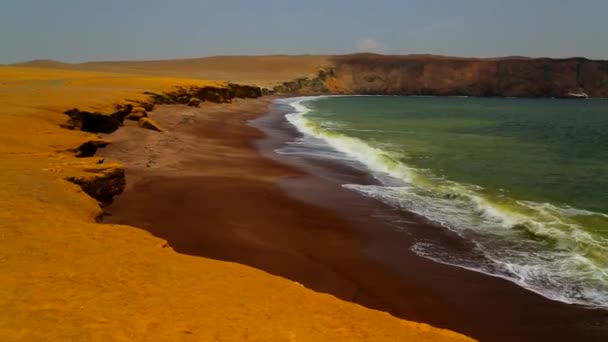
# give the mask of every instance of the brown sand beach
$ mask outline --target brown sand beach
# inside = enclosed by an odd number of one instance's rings
[[[177,105],[159,105],[148,115],[167,131],[161,133],[140,128],[135,121],[125,120],[125,126],[110,134],[94,134],[62,128],[68,119],[64,112],[72,108],[110,114],[116,104],[147,99],[145,91],[163,92],[175,86],[223,86],[218,82],[181,78],[178,71],[167,72],[173,77],[151,76],[153,66],[131,67],[147,75],[129,74],[125,65],[111,73],[44,64],[35,67],[0,67],[0,144],[2,156],[1,237],[0,334],[10,340],[223,340],[460,340],[463,336],[411,322],[423,322],[482,340],[495,341],[604,341],[607,335],[606,312],[551,301],[503,280],[418,258],[408,250],[414,237],[436,239],[455,248],[468,248],[463,241],[415,215],[395,212],[378,203],[341,188],[344,182],[373,182],[366,172],[330,162],[280,156],[272,151],[299,135],[283,120],[284,108],[270,97],[227,104],[202,103],[200,108]],[[104,209],[103,224],[94,223],[102,212],[97,202],[65,179],[97,179],[121,173],[126,168],[126,191]],[[275,84],[283,73],[306,75],[316,68],[316,56],[306,63],[289,63],[281,57],[279,73],[257,72],[261,84]],[[76,158],[78,147],[88,142],[112,143],[92,157]],[[226,69],[217,78],[246,79],[252,75],[246,70],[237,70],[230,78]],[[386,223],[396,216],[409,223],[407,231],[398,230]],[[266,71],[271,70],[272,58],[251,62]],[[177,63],[175,68],[185,72],[188,67]]]
[[[102,212],[98,202],[82,190],[95,186],[107,192],[120,187],[124,167],[111,160],[89,155],[83,147],[108,143],[96,134],[62,128],[68,120],[64,112],[73,108],[112,117],[116,105],[147,99],[143,91],[165,91],[177,85],[223,86],[217,83],[198,80],[67,70],[0,67],[0,275],[0,336],[3,341],[230,341],[240,340],[289,341],[383,340],[390,341],[465,341],[463,335],[404,320],[314,291],[292,281],[245,265],[199,257],[200,243],[207,243],[207,249],[217,257],[236,252],[236,242],[243,241],[271,251],[275,247],[249,230],[241,218],[250,218],[258,224],[271,220],[273,212],[263,213],[261,204],[274,198],[278,207],[285,198],[276,187],[277,179],[303,173],[263,160],[249,145],[250,140],[262,137],[259,132],[245,125],[245,118],[265,111],[268,101],[236,102],[234,107],[215,107],[213,120],[206,120],[209,137],[224,137],[216,140],[202,137],[195,122],[199,116],[180,107],[160,107],[154,117],[163,112],[168,115],[159,121],[170,131],[162,133],[124,126],[112,137],[117,143],[106,152],[128,157],[128,189],[121,201],[128,204],[130,194],[143,194],[149,199],[148,189],[156,189],[167,210],[145,202],[148,221],[141,220],[143,228],[163,226],[166,231],[183,229],[181,244],[193,241],[191,253],[184,253],[175,241],[169,242],[133,226],[95,223]],[[194,211],[205,216],[196,218],[211,232],[234,231],[240,239],[202,241],[189,234]],[[209,196],[200,189],[226,195],[201,207],[185,195]],[[280,218],[285,224],[316,215],[314,211],[286,211]],[[173,183],[186,192],[172,200],[169,190]],[[239,106],[248,115],[228,117],[224,108],[233,108],[232,114],[237,114]],[[229,197],[226,192],[228,183],[236,190],[245,190],[247,195],[234,191]],[[241,258],[257,259],[258,255],[241,251]],[[332,230],[326,230],[328,240],[338,242]],[[201,169],[197,159],[205,157],[208,165]],[[318,214],[331,220],[332,215],[319,208]],[[190,214],[182,216],[176,208],[188,209]],[[118,201],[113,218],[120,219]],[[344,245],[354,244],[357,240],[343,240]],[[319,237],[292,235],[302,239]],[[302,263],[317,257],[311,254]],[[311,269],[302,267],[303,275]]]
[[[608,1],[483,1],[469,2],[447,1],[35,1],[21,0],[0,2],[0,342],[72,341],[77,342],[179,341],[394,342],[608,342],[608,100]]]
[[[272,151],[297,135],[285,122],[281,106],[271,104],[272,98],[257,100],[242,100],[229,105],[205,104],[199,109],[182,106],[161,106],[150,115],[169,131],[163,134],[126,127],[106,137],[114,142],[99,153],[106,158],[119,161],[127,166],[128,189],[108,209],[103,222],[134,225],[166,240],[177,252],[248,265],[299,282],[312,289],[407,319],[426,322],[488,341],[602,341],[607,335],[605,312],[551,301],[504,280],[422,259],[410,252],[411,234],[433,237],[455,245],[464,243],[414,215],[400,214],[411,223],[410,233],[395,230],[380,218],[396,214],[377,202],[342,189],[333,179],[366,179],[366,174],[343,166],[281,157]]]

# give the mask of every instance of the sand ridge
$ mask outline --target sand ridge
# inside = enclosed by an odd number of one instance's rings
[[[324,340],[451,341],[469,340],[462,335],[421,324],[400,320],[382,312],[372,310],[306,289],[298,284],[246,266],[179,254],[172,250],[165,241],[134,227],[94,223],[101,209],[95,200],[84,194],[80,188],[63,179],[101,161],[98,157],[77,159],[69,150],[86,141],[98,138],[93,134],[63,129],[58,126],[68,118],[62,112],[73,107],[104,112],[125,100],[142,98],[143,90],[160,91],[176,85],[213,84],[199,80],[67,70],[9,67],[0,67],[0,232],[0,335],[7,341],[63,340],[88,341],[178,340],[182,341],[233,340],[320,341]]]
[[[273,86],[286,81],[305,76],[315,76],[319,70],[330,64],[330,56],[322,55],[269,55],[265,56],[218,56],[198,58],[138,61],[111,61],[89,62],[74,64],[43,60],[21,63],[17,65],[31,67],[74,70],[137,74],[171,77],[182,77],[208,80],[229,81],[239,83],[249,83],[267,87]]]

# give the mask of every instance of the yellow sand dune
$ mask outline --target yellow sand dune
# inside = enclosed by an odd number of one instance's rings
[[[462,335],[403,320],[322,294],[316,293],[290,281],[242,265],[177,254],[164,241],[134,227],[96,224],[94,218],[101,212],[97,202],[82,192],[79,187],[64,180],[67,176],[80,174],[97,162],[96,158],[75,158],[72,153],[63,152],[96,137],[91,134],[63,129],[58,126],[68,118],[61,112],[73,107],[108,112],[113,105],[128,99],[141,99],[143,90],[159,91],[175,85],[202,84],[200,80],[153,77],[119,74],[31,68],[0,67],[0,335],[3,341],[179,341],[239,341],[244,340],[275,341],[354,341],[358,340],[423,341],[463,341],[468,339]]]
[[[330,63],[330,56],[320,55],[268,55],[266,56],[219,56],[199,58],[160,60],[138,61],[90,62],[73,64],[44,60],[33,61],[19,64],[23,66],[45,68],[57,68],[73,70],[94,71],[151,75],[159,76],[182,77],[211,80],[230,81],[240,83],[250,83],[262,86],[270,86],[304,76],[314,76],[323,67]]]

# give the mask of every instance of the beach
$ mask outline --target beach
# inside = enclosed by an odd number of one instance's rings
[[[608,52],[606,42],[608,2],[575,3],[486,1],[468,5],[453,1],[318,2],[260,1],[89,2],[12,1],[0,6],[0,319],[0,342],[61,341],[262,341],[513,342],[608,342]]]
[[[204,155],[215,158],[216,170],[230,171],[230,162],[241,162],[254,156],[234,148],[260,133],[249,129],[230,131],[231,125],[242,121],[241,117],[216,117],[212,132],[235,143],[224,146],[210,140],[197,146],[200,136],[151,131],[152,120],[126,121],[124,126],[115,118],[127,108],[134,114],[143,112],[126,105],[150,100],[144,91],[165,92],[181,87],[196,86],[230,94],[226,85],[201,80],[66,70],[13,67],[0,67],[0,184],[0,286],[0,336],[7,341],[63,340],[90,341],[161,340],[200,341],[269,340],[273,341],[372,340],[401,341],[470,340],[465,336],[419,323],[407,321],[309,289],[293,281],[241,264],[179,253],[165,240],[134,226],[98,223],[104,214],[104,203],[125,186],[124,166],[111,159],[93,155],[95,148],[109,144],[96,130],[99,126],[75,127],[84,124],[75,115],[94,117],[93,123],[120,123],[103,129],[123,131],[133,134],[117,140],[120,150],[146,156],[132,158],[128,163],[143,161],[142,167],[158,167],[159,174],[166,172],[171,177],[182,152],[185,156]],[[198,175],[190,168],[180,165],[181,176]],[[168,155],[162,146],[173,146],[181,153]],[[233,170],[223,176],[244,176],[246,170]],[[129,173],[127,184],[137,185],[136,173]],[[186,114],[177,121],[185,128],[191,119]],[[249,176],[256,180],[272,179],[258,172]],[[156,144],[148,145],[146,133],[155,134]],[[224,227],[230,227],[233,216],[223,215]],[[179,224],[168,223],[165,228],[179,229]],[[187,114],[188,107],[174,107]],[[168,216],[173,220],[179,223],[182,217]],[[176,127],[164,121],[170,130]]]
[[[602,311],[552,301],[501,279],[434,262],[417,256],[409,250],[413,235],[440,239],[456,247],[464,243],[456,236],[435,228],[433,224],[413,214],[395,212],[378,202],[342,188],[343,180],[371,180],[367,173],[336,163],[281,156],[273,151],[300,134],[284,120],[285,106],[273,102],[274,97],[255,100],[238,100],[231,104],[203,104],[198,108],[177,105],[159,106],[149,115],[169,131],[162,134],[127,126],[107,136],[113,143],[97,153],[104,158],[117,161],[126,166],[127,188],[106,210],[103,222],[140,227],[161,238],[180,253],[245,264],[297,282],[316,291],[332,294],[341,299],[390,313],[401,318],[423,322],[462,333],[481,340],[504,341],[572,340],[599,341],[605,339],[608,316]],[[408,232],[398,231],[380,218],[397,214],[409,223]]]

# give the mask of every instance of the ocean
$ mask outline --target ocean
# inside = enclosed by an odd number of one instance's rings
[[[596,307],[608,308],[608,100],[521,99],[501,98],[366,96],[328,96],[284,99],[293,109],[286,117],[303,135],[276,152],[283,154],[298,154],[336,160],[363,168],[375,178],[374,184],[343,184],[343,187],[383,202],[394,209],[412,212],[437,223],[435,228],[452,231],[474,246],[472,253],[452,253],[449,248],[433,241],[419,240],[410,247],[413,252],[425,258],[503,278],[551,299]],[[407,230],[407,224],[398,224],[399,229]]]

